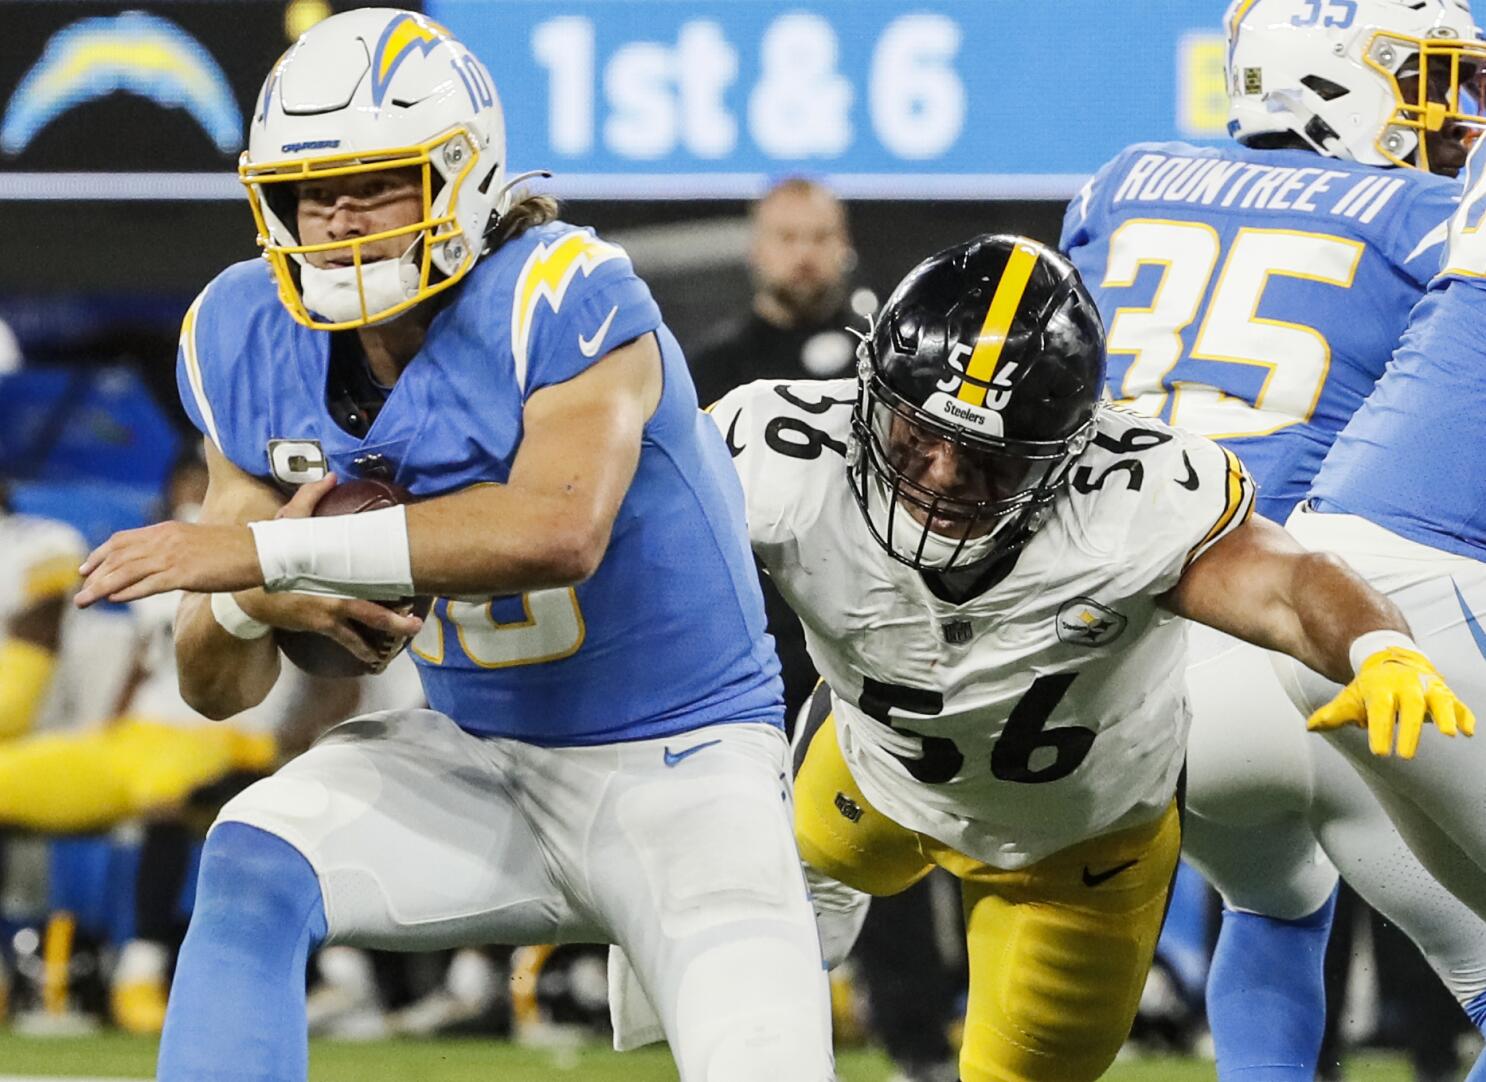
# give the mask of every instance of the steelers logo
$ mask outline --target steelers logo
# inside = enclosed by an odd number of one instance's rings
[[[1096,647],[1107,645],[1122,634],[1128,622],[1126,617],[1091,599],[1080,597],[1065,603],[1060,609],[1056,618],[1056,633],[1062,642],[1077,646]]]

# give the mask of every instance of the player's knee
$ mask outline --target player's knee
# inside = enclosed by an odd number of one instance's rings
[[[311,937],[317,941],[325,935],[319,881],[305,857],[285,840],[256,827],[230,820],[213,827],[203,848],[193,918],[208,921],[222,917],[244,937],[305,926],[307,920],[315,930]]]
[[[859,936],[870,904],[870,896],[825,875],[805,864],[805,876],[810,895],[820,939],[823,960],[827,969],[833,969],[845,961]]]
[[[829,1009],[826,981],[807,929],[807,936],[761,932],[704,951],[685,965],[675,992],[675,1033],[684,1082],[825,1082],[831,1077]]]

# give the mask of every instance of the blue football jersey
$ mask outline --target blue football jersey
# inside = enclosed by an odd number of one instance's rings
[[[418,496],[434,496],[483,482],[505,483],[521,442],[524,402],[538,389],[571,379],[617,346],[652,331],[661,345],[665,390],[645,430],[637,471],[619,512],[606,555],[596,574],[576,587],[491,598],[440,598],[413,645],[429,704],[469,730],[547,745],[593,744],[658,737],[722,721],[782,722],[781,686],[745,528],[741,489],[722,439],[699,408],[682,352],[623,250],[558,221],[532,229],[481,260],[434,318],[422,348],[402,373],[363,439],[338,427],[325,404],[331,334],[301,327],[282,308],[266,264],[240,263],[218,275],[191,307],[183,326],[177,376],[183,402],[196,425],[236,465],[251,475],[292,486],[333,470],[341,478],[361,476],[374,463]]]
[[[1459,182],[1411,169],[1389,169],[1335,160],[1302,150],[1253,150],[1234,144],[1216,149],[1168,143],[1132,145],[1107,164],[1069,205],[1061,245],[1077,265],[1107,324],[1110,396],[1139,410],[1216,439],[1241,457],[1259,485],[1258,510],[1280,522],[1303,496],[1335,436],[1377,382],[1438,262],[1449,216],[1459,200]]]
[[[1410,324],[1377,388],[1341,432],[1313,483],[1312,496],[1319,510],[1357,514],[1414,541],[1478,560],[1486,560],[1486,228],[1486,158],[1479,142],[1468,166],[1465,198],[1449,226],[1449,240],[1441,271],[1413,313]]]

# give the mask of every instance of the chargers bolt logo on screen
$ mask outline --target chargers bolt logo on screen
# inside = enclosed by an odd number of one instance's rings
[[[65,26],[48,41],[41,56],[20,81],[0,121],[0,150],[11,157],[20,154],[45,127],[63,113],[119,90],[144,97],[163,107],[185,109],[224,155],[234,153],[242,147],[243,120],[226,75],[203,44],[173,22],[144,12],[132,11],[113,16],[89,18]]]

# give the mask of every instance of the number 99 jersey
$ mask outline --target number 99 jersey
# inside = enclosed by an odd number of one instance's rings
[[[750,535],[755,552],[802,621],[811,658],[831,689],[842,755],[872,806],[901,824],[1000,869],[1022,868],[1083,839],[1157,818],[1169,806],[1183,759],[1188,720],[1183,679],[1185,623],[1156,605],[1192,561],[1244,521],[1252,508],[1254,485],[1236,458],[1210,441],[1125,411],[1106,408],[1098,416],[1093,440],[1069,469],[1069,484],[1004,576],[959,604],[942,596],[925,576],[889,556],[873,538],[851,491],[847,468],[854,381],[756,382],[730,392],[709,411],[726,438],[745,491]]]
[[[1259,483],[1259,512],[1282,523],[1309,485],[1334,437],[1378,381],[1422,291],[1438,266],[1447,221],[1459,198],[1459,182],[1413,169],[1395,169],[1327,158],[1306,150],[1204,148],[1170,143],[1132,145],[1108,163],[1070,204],[1060,245],[1079,269],[1108,327],[1108,388],[1115,401],[1218,440],[1240,455]]]

